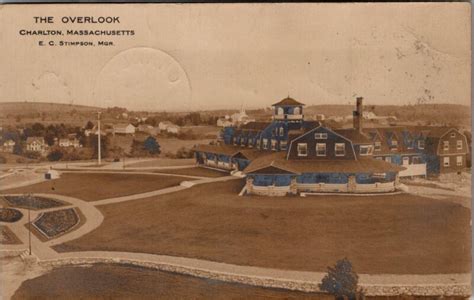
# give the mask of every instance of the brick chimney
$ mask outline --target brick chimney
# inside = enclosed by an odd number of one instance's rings
[[[357,97],[356,100],[356,109],[357,110],[353,111],[353,127],[361,133],[362,133],[363,127],[363,105],[362,100],[363,102],[363,97]]]

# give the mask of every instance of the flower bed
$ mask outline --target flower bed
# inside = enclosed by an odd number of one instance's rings
[[[6,226],[0,226],[0,244],[5,244],[3,245],[12,244],[21,244],[21,242],[15,234]]]
[[[48,198],[36,196],[31,196],[31,199],[28,199],[28,197],[22,195],[20,196],[3,196],[3,197],[9,205],[22,208],[28,208],[29,205],[31,209],[35,210],[40,209],[44,209],[63,206],[65,204],[59,201]]]
[[[43,213],[34,221],[33,225],[44,235],[48,238],[52,238],[58,236],[67,232],[79,223],[80,219],[79,215],[75,208],[66,209]]]
[[[8,222],[10,223],[15,222],[21,219],[23,215],[21,212],[15,209],[7,208],[0,208],[0,221],[3,222]]]

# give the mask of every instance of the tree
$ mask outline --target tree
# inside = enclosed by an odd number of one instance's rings
[[[54,150],[50,152],[47,156],[47,159],[50,161],[58,161],[62,159],[64,154],[60,149],[54,149]]]
[[[93,128],[94,126],[94,124],[89,120],[86,124],[85,129],[88,129],[89,130]]]
[[[155,138],[151,136],[150,136],[144,141],[143,146],[144,148],[149,154],[156,155],[161,153],[160,148],[160,146]]]
[[[97,158],[98,148],[98,140],[97,135],[93,135],[89,136],[89,142],[91,147],[93,151],[93,158]],[[109,139],[106,137],[108,136],[101,136],[100,140],[101,142],[101,158],[104,158],[106,155],[108,149],[109,143]]]
[[[337,261],[335,267],[328,267],[328,273],[322,280],[321,284],[319,284],[320,289],[334,295],[337,300],[350,299],[348,300],[363,299],[364,297],[362,291],[358,291],[357,287],[358,283],[358,275],[353,271],[351,262],[346,258]]]

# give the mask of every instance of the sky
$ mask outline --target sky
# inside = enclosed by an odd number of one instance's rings
[[[0,66],[0,102],[22,101],[68,103],[99,106],[121,106],[132,110],[171,111],[266,107],[289,95],[306,104],[353,104],[356,97],[363,96],[367,104],[449,103],[470,105],[470,3],[380,3],[308,4],[173,4],[63,5],[4,6],[0,10]],[[21,30],[133,30],[136,35],[119,37],[61,36],[20,36]],[[61,24],[61,16],[120,16],[120,24]],[[79,47],[39,46],[39,40],[48,41],[112,41],[114,46]],[[33,16],[54,16],[55,24],[34,24]]]

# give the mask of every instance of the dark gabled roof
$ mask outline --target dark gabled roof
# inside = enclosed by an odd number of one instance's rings
[[[304,106],[305,104],[299,102],[292,98],[288,97],[285,98],[278,102],[273,104],[272,106]]]
[[[222,154],[227,155],[232,157],[236,156],[243,157],[247,159],[251,160],[263,154],[263,152],[257,150],[251,149],[243,149],[239,147],[228,145],[206,145],[200,144],[193,148],[194,150],[204,152],[218,154]]]
[[[233,156],[237,154],[241,151],[241,149],[228,145],[210,145],[198,144],[194,149],[194,150],[204,152],[219,154],[223,154]]]
[[[263,130],[271,124],[270,122],[250,122],[248,123],[240,126],[241,131],[242,130],[254,130],[259,131]]]
[[[403,167],[380,160],[369,158],[361,158],[358,160],[331,160],[309,159],[287,160],[285,158],[285,153],[279,152],[259,157],[252,161],[244,170],[245,174],[257,173],[270,167],[279,169],[287,173],[295,174],[308,173],[331,173],[335,172],[348,173],[374,173],[397,172],[405,169]]]
[[[361,133],[357,130],[352,128],[348,129],[335,129],[334,132],[341,135],[350,140],[355,144],[371,144],[372,142],[367,134]]]

